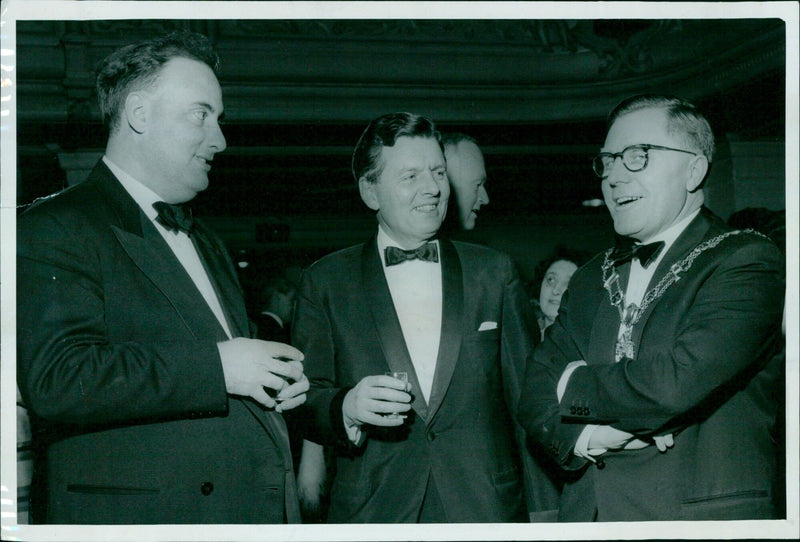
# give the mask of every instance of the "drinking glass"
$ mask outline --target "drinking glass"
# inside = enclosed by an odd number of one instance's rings
[[[408,376],[407,372],[398,372],[388,371],[384,373],[386,375],[402,381],[404,384],[408,384]],[[391,418],[396,418],[401,415],[398,413],[391,413],[386,415],[386,417]]]

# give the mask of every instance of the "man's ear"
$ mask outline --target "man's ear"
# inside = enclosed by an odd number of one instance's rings
[[[124,112],[126,121],[133,131],[140,134],[144,132],[146,128],[148,116],[147,100],[139,92],[133,92],[128,95],[125,101],[125,107]]]
[[[688,173],[686,185],[688,192],[693,193],[702,185],[709,168],[709,163],[707,158],[702,155],[698,155],[691,160],[688,166]]]
[[[360,195],[364,203],[372,210],[376,211],[380,208],[375,190],[375,183],[369,182],[364,176],[360,177],[358,182]]]

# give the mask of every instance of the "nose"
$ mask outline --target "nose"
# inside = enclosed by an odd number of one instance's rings
[[[442,187],[437,181],[436,177],[436,173],[428,169],[422,175],[422,190],[425,194],[434,195],[438,195],[442,192]],[[447,178],[445,175],[445,184],[447,184]]]
[[[484,186],[481,186],[479,190],[478,197],[478,201],[480,205],[485,205],[489,203],[490,201],[490,197],[489,199],[488,193]]]
[[[623,164],[621,156],[616,156],[609,168],[605,169],[605,176],[604,180],[609,183],[610,186],[614,186],[622,182],[628,182],[627,174],[629,172]]]
[[[227,146],[226,140],[219,124],[214,122],[210,130],[211,133],[208,135],[209,146],[213,148],[215,153],[221,152],[225,150]]]

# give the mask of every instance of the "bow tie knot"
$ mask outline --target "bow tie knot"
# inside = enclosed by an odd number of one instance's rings
[[[161,201],[153,203],[153,207],[158,213],[156,220],[160,223],[167,229],[173,231],[182,231],[188,234],[192,232],[193,224],[192,210],[185,204],[171,204]]]
[[[619,244],[615,247],[611,255],[614,265],[618,266],[630,261],[634,258],[637,258],[642,266],[646,268],[650,263],[656,259],[666,243],[662,241],[646,244],[639,244],[631,241]]]
[[[385,248],[386,267],[391,266],[407,261],[417,259],[422,261],[435,262],[439,262],[438,253],[438,246],[433,242],[429,242],[413,250],[404,250],[397,247],[389,246]]]

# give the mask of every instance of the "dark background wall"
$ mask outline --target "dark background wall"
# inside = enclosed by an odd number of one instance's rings
[[[83,179],[102,153],[107,134],[99,121],[93,90],[94,66],[116,46],[181,27],[205,33],[215,42],[221,57],[228,149],[215,159],[210,187],[196,202],[197,211],[221,234],[236,257],[256,267],[278,259],[303,265],[324,253],[361,241],[373,232],[376,222],[361,202],[349,169],[351,149],[368,121],[381,114],[402,109],[431,116],[442,130],[460,130],[477,137],[486,157],[490,202],[473,234],[461,236],[510,252],[528,279],[536,263],[559,244],[595,252],[611,245],[612,227],[605,208],[585,206],[584,202],[601,197],[599,183],[591,171],[590,160],[604,139],[604,116],[620,99],[642,92],[669,93],[692,99],[706,112],[718,138],[718,152],[706,188],[708,206],[724,217],[747,206],[785,208],[784,164],[786,29],[782,19],[628,20],[411,20],[187,20],[17,21],[17,200],[20,205]]]

